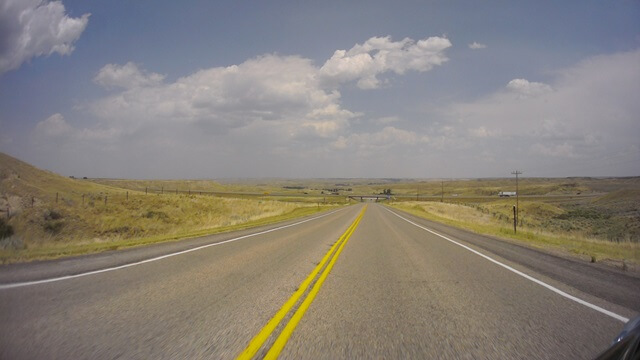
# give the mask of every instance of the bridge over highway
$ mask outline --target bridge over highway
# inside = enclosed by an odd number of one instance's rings
[[[377,202],[383,200],[388,200],[392,197],[389,195],[349,195],[348,198],[353,199],[353,200],[362,202],[375,200],[375,202]]]

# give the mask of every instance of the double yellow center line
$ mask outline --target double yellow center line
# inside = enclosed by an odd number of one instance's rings
[[[315,283],[291,318],[268,351],[264,359],[276,359],[283,349],[298,324],[313,301],[322,285],[335,263],[346,243],[358,225],[366,210],[366,205],[347,230],[330,249],[320,262],[305,280],[301,283],[299,287],[274,316],[250,342],[246,349],[239,355],[237,359],[249,359],[253,358],[284,318],[298,302],[321,270],[322,272]]]

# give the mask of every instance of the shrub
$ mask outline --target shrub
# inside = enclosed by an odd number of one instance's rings
[[[156,218],[163,221],[167,221],[169,218],[169,217],[165,212],[159,211],[147,211],[143,216],[143,217],[151,219],[152,218]]]
[[[57,220],[62,219],[63,215],[58,212],[54,210],[46,210],[44,214],[44,219],[47,220]]]
[[[556,216],[557,219],[565,220],[578,219],[582,218],[585,219],[609,219],[610,215],[606,214],[602,214],[594,209],[576,209]]]
[[[52,234],[57,234],[61,231],[64,226],[64,222],[62,221],[47,221],[43,226],[44,230]]]
[[[12,226],[6,223],[5,219],[0,218],[0,239],[3,239],[12,236],[14,233]]]

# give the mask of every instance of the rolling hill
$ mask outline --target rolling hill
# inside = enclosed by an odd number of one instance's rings
[[[170,192],[162,194],[133,190],[94,182],[89,180],[68,178],[35,167],[0,152],[0,216],[2,229],[0,239],[0,262],[11,262],[80,254],[190,237],[266,224],[310,214],[328,208],[311,202],[277,201],[266,198],[245,199]],[[123,185],[132,185],[123,180]],[[211,187],[215,182],[207,182]]]

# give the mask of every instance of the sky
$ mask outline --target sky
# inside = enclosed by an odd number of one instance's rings
[[[82,1],[0,0],[0,151],[45,169],[69,176],[152,179],[267,177],[292,178],[459,178],[508,177],[516,168],[530,177],[605,176],[640,176],[640,2],[635,0],[589,1],[241,1]]]

